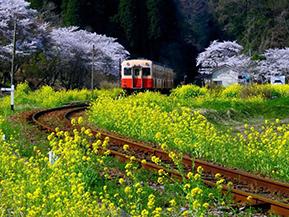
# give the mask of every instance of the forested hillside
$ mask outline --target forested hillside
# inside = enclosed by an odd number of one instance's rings
[[[51,23],[54,27],[61,27],[78,26],[82,29],[115,38],[129,52],[131,58],[143,57],[172,66],[177,75],[176,83],[183,81],[187,75],[187,82],[192,81],[197,72],[196,63],[197,55],[210,45],[211,41],[218,39],[219,41],[226,40],[236,41],[245,48],[241,51],[249,56],[256,53],[260,54],[269,48],[281,48],[289,46],[289,13],[287,9],[289,5],[289,0],[203,0],[85,0],[29,0],[31,3],[30,7],[38,11],[38,16],[42,21]]]
[[[215,18],[222,26],[222,28],[230,39],[238,40],[248,52],[251,48],[251,52],[261,52],[269,48],[283,48],[289,45],[289,13],[288,9],[289,5],[289,0],[230,0],[210,0],[210,7]]]

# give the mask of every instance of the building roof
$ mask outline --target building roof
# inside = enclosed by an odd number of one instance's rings
[[[204,78],[209,79],[213,76],[210,74],[202,74],[195,76],[195,79],[199,79]]]
[[[212,74],[217,71],[221,69],[226,67],[230,69],[231,69],[231,66],[230,66],[226,64],[219,66],[218,67],[213,69],[211,72],[211,74]]]

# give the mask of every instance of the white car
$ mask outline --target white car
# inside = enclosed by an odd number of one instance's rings
[[[275,85],[279,85],[283,84],[281,80],[275,80],[273,84]]]

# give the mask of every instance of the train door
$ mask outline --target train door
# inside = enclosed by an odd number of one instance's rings
[[[141,88],[143,87],[142,74],[141,69],[139,67],[135,67],[133,70],[133,88]]]

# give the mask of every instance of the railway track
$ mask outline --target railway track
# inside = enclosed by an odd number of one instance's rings
[[[234,196],[234,201],[238,203],[246,202],[248,197],[251,196],[251,205],[260,208],[270,211],[269,212],[284,216],[289,216],[289,205],[285,203],[275,200],[274,195],[280,194],[282,198],[289,198],[289,184],[274,181],[235,170],[226,168],[199,160],[187,157],[183,157],[182,162],[184,166],[184,170],[191,171],[200,166],[204,169],[204,177],[202,177],[204,184],[211,186],[216,186],[213,178],[216,173],[220,173],[224,178],[238,184],[234,184],[233,189],[229,189],[227,186],[223,186],[223,192],[230,191]],[[170,164],[172,163],[168,153],[160,149],[141,144],[107,133],[101,132],[101,140],[108,136],[110,139],[110,143],[111,155],[119,158],[124,161],[128,160],[127,155],[121,152],[123,145],[128,145],[135,155],[137,159],[134,161],[141,163],[141,159],[146,158],[148,162],[153,155],[159,158],[164,162]],[[58,118],[65,128],[61,130],[67,130],[72,129],[70,123],[70,118],[77,113],[83,112],[87,108],[87,104],[78,104],[76,105],[72,105],[41,111],[34,114],[33,113],[32,120],[42,128],[50,132],[55,132],[55,128],[58,123],[54,121],[52,125],[46,121],[41,121],[45,115],[52,119],[50,120],[55,120],[56,116],[54,115],[55,111],[58,115]],[[182,179],[182,175],[174,170],[168,170],[153,163],[147,162],[148,163],[141,165],[148,170],[152,169],[156,170],[163,169],[167,171],[172,176]],[[262,195],[251,193],[256,191],[262,192]],[[99,133],[93,130],[92,129],[93,134]]]

